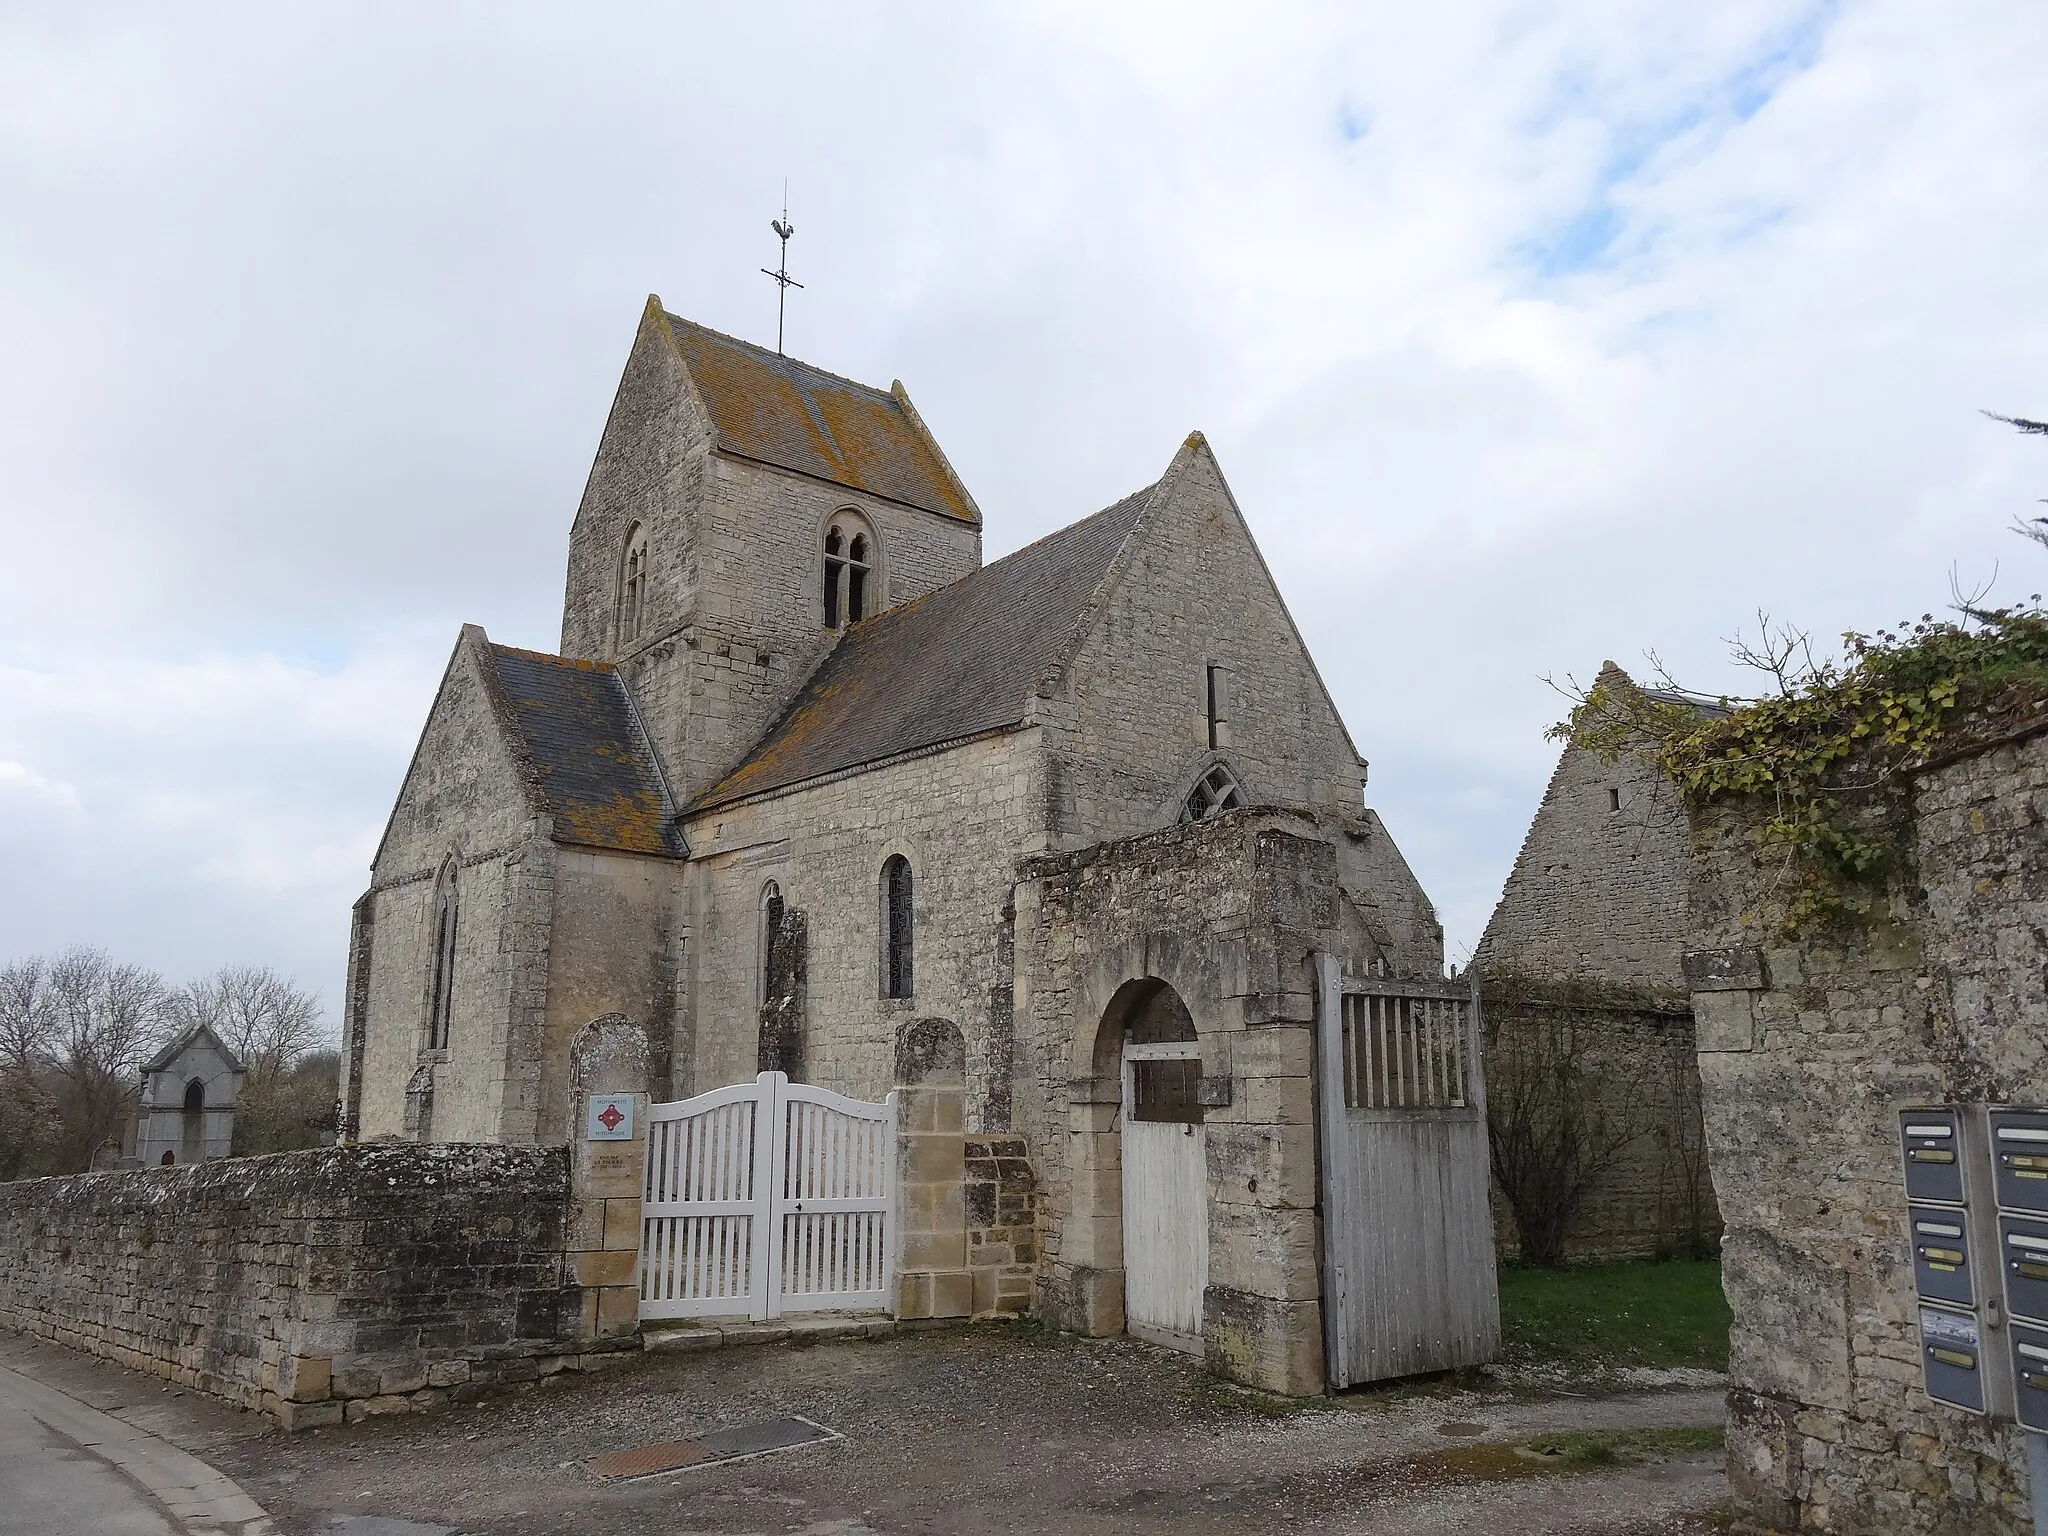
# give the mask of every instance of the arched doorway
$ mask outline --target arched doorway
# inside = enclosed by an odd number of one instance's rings
[[[200,1079],[195,1078],[188,1082],[183,1097],[180,1136],[180,1160],[188,1163],[202,1160],[204,1156],[204,1131],[205,1085]]]
[[[1202,1309],[1208,1274],[1208,1232],[1206,1146],[1200,1090],[1202,1075],[1201,1049],[1190,1013],[1172,986],[1156,978],[1146,978],[1120,989],[1111,1014],[1121,1013],[1121,1109],[1119,1114],[1126,1329],[1137,1337],[1191,1353],[1202,1354]]]

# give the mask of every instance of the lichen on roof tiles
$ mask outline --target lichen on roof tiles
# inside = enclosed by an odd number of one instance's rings
[[[685,364],[709,412],[719,449],[971,523],[978,521],[978,513],[924,431],[893,393],[855,382],[664,312]]]
[[[557,841],[613,850],[678,857],[686,851],[654,754],[636,719],[623,680],[611,665],[492,644],[488,648],[499,686],[537,777],[536,787],[553,821]]]

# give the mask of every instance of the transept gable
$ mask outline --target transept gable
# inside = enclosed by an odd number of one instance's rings
[[[452,655],[374,861],[380,870],[399,843],[408,847],[407,864],[436,859],[450,846],[499,840],[533,820],[542,821],[555,841],[621,852],[680,858],[686,854],[669,789],[624,681],[609,663],[581,661],[494,644],[479,625],[466,625]]]
[[[616,851],[679,857],[686,853],[665,779],[623,678],[612,665],[487,643],[486,654],[493,691],[512,743],[537,799],[551,819],[555,841]]]

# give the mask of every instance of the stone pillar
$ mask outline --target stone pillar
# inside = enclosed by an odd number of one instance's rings
[[[905,1026],[898,1039],[895,1072],[899,1109],[899,1260],[896,1315],[905,1319],[967,1317],[974,1311],[973,1284],[967,1256],[964,1109],[966,1083],[964,1041],[957,1026],[943,1019],[922,1019]]]
[[[582,1336],[589,1339],[634,1332],[638,1327],[638,1264],[653,1054],[645,1027],[622,1015],[612,1013],[585,1025],[571,1046],[570,1205],[566,1261],[572,1281],[583,1288]],[[589,1135],[592,1098],[630,1095],[630,1139],[598,1140]]]

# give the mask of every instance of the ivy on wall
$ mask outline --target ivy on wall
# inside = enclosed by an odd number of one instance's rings
[[[1597,683],[1553,732],[1612,760],[1626,753],[1641,756],[1674,784],[1690,809],[1746,796],[1764,811],[1753,835],[1761,855],[1779,862],[1788,934],[1868,916],[1882,898],[1885,879],[1896,868],[1908,819],[1910,777],[1920,769],[2048,726],[2048,612],[2032,607],[1965,612],[1961,623],[1923,618],[1874,635],[1845,634],[1842,659],[1814,664],[1775,697],[1704,705],[1669,694]]]

